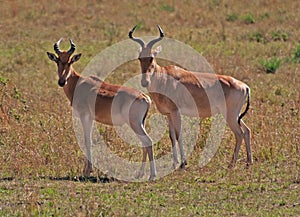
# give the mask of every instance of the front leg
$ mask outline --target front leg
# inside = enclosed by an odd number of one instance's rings
[[[136,178],[139,179],[143,177],[145,172],[145,168],[147,155],[147,148],[145,147],[142,148],[143,152],[143,156],[142,163],[141,167],[139,171],[136,175]]]
[[[86,158],[85,157],[84,165],[83,176],[85,177],[89,177],[91,172],[92,172],[92,163]]]
[[[83,174],[85,177],[89,177],[92,170],[92,165],[91,160],[92,162],[91,155],[91,146],[92,142],[91,137],[92,125],[93,121],[90,116],[91,115],[83,115],[85,116],[80,116],[81,121],[84,133],[85,153],[86,156],[84,166]]]
[[[178,163],[179,163],[178,159],[178,155],[176,145],[176,136],[174,124],[172,118],[172,116],[170,115],[168,115],[169,134],[169,138],[170,138],[172,144],[173,160],[173,168],[176,169]]]

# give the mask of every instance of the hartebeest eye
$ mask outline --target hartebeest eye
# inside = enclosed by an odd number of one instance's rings
[[[139,57],[138,60],[142,62],[151,64],[153,60],[153,57],[149,57],[143,58]]]

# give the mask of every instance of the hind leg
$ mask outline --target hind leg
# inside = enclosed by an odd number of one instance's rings
[[[136,176],[137,179],[142,178],[144,175],[145,171],[145,167],[147,156],[147,150],[144,146],[142,149],[143,151],[142,164],[140,169]]]
[[[80,117],[84,132],[84,136],[85,148],[86,155],[84,167],[83,174],[85,177],[89,177],[92,170],[91,155],[91,146],[92,142],[91,137],[91,133],[93,121],[90,116],[91,115],[82,115]]]
[[[184,168],[186,165],[187,164],[186,159],[184,152],[182,140],[181,131],[181,118],[180,113],[177,109],[176,111],[174,111],[170,114],[168,116],[170,132],[170,136],[172,143],[173,154],[174,162],[174,168],[176,168],[176,164],[178,164],[178,159],[176,147],[176,141],[178,141],[178,143],[180,151],[181,159],[181,163],[180,168]]]
[[[227,119],[227,122],[230,128],[233,132],[235,136],[236,142],[236,143],[233,156],[232,155],[232,159],[229,165],[229,168],[231,168],[235,167],[238,156],[238,155],[243,138],[243,132],[240,125],[239,126],[238,122],[236,118],[230,118],[232,119]]]
[[[178,158],[178,156],[176,144],[176,133],[175,126],[172,115],[170,113],[168,116],[169,133],[169,137],[171,141],[172,145],[173,159],[173,167],[175,170],[178,163],[179,163]]]
[[[246,146],[247,156],[247,166],[250,166],[253,162],[251,151],[250,142],[250,135],[251,133],[249,128],[241,119],[240,121],[240,125],[243,131],[244,138]]]
[[[152,141],[151,139],[146,132],[144,126],[143,122],[141,123],[131,123],[130,125],[133,130],[136,134],[142,143],[143,152],[142,165],[141,167],[138,175],[137,178],[141,178],[144,175],[145,167],[147,156],[147,154],[149,159],[150,165],[150,175],[149,179],[150,181],[154,179],[156,175],[156,171],[155,162],[153,154],[153,150]]]
[[[187,162],[184,151],[183,146],[182,138],[181,127],[181,117],[179,111],[177,111],[173,120],[175,124],[174,123],[175,129],[176,139],[177,139],[180,151],[181,161],[181,163],[180,168],[184,169],[187,164]]]

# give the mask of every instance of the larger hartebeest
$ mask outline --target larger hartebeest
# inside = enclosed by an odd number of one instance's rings
[[[152,141],[145,130],[144,123],[147,113],[151,103],[151,99],[146,95],[140,91],[127,87],[116,85],[106,83],[94,76],[87,77],[83,77],[80,75],[73,69],[72,64],[80,59],[81,54],[72,55],[75,50],[75,45],[70,38],[71,48],[67,51],[61,51],[59,47],[60,40],[54,44],[54,50],[57,55],[47,52],[48,57],[57,64],[59,78],[58,83],[63,89],[72,106],[74,112],[80,119],[83,127],[86,152],[86,157],[84,169],[84,175],[89,176],[92,168],[90,147],[92,143],[91,136],[92,124],[95,119],[98,122],[110,125],[119,125],[128,124],[142,142],[143,152],[143,162],[138,176],[141,177],[144,173],[147,154],[150,162],[150,176],[149,180],[153,180],[156,175],[155,165],[153,156]],[[75,88],[77,91],[77,96],[75,96]]]
[[[177,66],[172,65],[163,67],[158,65],[155,58],[161,50],[161,45],[155,49],[152,49],[153,45],[164,38],[164,34],[162,30],[158,25],[160,36],[146,44],[142,39],[133,37],[133,33],[136,26],[129,32],[129,38],[138,43],[141,47],[138,58],[141,66],[142,77],[141,81],[141,85],[147,88],[160,113],[168,117],[169,130],[169,134],[172,144],[173,152],[174,166],[178,163],[176,145],[176,140],[178,141],[181,155],[181,167],[186,166],[186,161],[183,149],[181,134],[181,114],[190,116],[209,117],[217,113],[221,113],[225,118],[236,139],[236,144],[233,156],[229,167],[235,166],[237,160],[238,154],[243,138],[245,139],[247,154],[247,165],[252,164],[252,159],[250,145],[250,130],[242,120],[241,120],[248,110],[250,105],[250,88],[244,83],[232,77],[224,75],[218,75],[211,73],[203,73],[188,71]],[[241,112],[243,106],[247,100],[245,111]],[[183,90],[189,93],[182,94]],[[191,98],[190,102],[186,101]]]

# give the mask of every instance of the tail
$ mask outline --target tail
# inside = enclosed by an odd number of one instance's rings
[[[238,120],[238,124],[240,124],[240,120],[244,117],[249,109],[250,105],[250,89],[248,86],[246,90],[247,92],[247,104],[244,112],[239,115]]]
[[[145,126],[145,120],[147,116],[149,110],[152,102],[150,97],[148,95],[144,94],[143,93],[144,98],[147,103],[148,107],[144,115],[142,122],[143,126]]]

